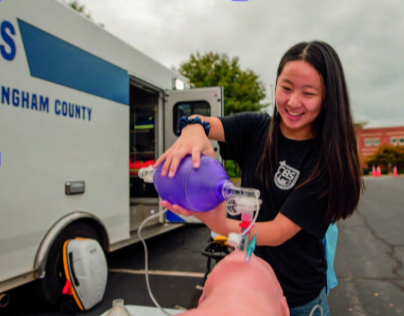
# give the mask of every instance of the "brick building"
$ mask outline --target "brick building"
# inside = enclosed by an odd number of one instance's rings
[[[368,166],[364,164],[365,159],[376,151],[379,146],[384,144],[391,145],[395,145],[404,146],[404,126],[400,127],[391,127],[369,128],[363,128],[367,123],[358,123],[355,124],[358,143],[359,151],[362,163],[362,168],[367,168]]]

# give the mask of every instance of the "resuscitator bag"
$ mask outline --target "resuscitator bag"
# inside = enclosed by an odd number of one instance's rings
[[[216,159],[210,156],[202,155],[200,159],[200,164],[199,168],[193,168],[192,155],[187,155],[181,161],[173,178],[162,176],[161,173],[164,163],[163,161],[156,170],[152,166],[145,168],[139,170],[139,177],[148,183],[154,183],[156,190],[162,199],[167,201],[173,205],[178,205],[186,209],[198,212],[205,212],[213,209],[226,200],[229,214],[234,215],[243,208],[244,212],[250,211],[252,213],[259,208],[261,201],[259,198],[260,193],[259,190],[237,186],[233,183],[221,163]]]
[[[186,209],[201,212],[209,211],[217,207],[221,203],[226,200],[226,188],[228,189],[234,185],[230,180],[230,178],[222,165],[217,159],[204,155],[201,156],[200,167],[195,169],[193,166],[191,155],[187,155],[180,163],[174,177],[170,178],[168,175],[163,177],[161,173],[164,162],[160,164],[157,169],[143,169],[139,170],[139,176],[146,182],[153,182],[156,190],[162,199],[167,201],[174,205],[178,205]]]

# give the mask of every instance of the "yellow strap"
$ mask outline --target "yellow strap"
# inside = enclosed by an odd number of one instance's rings
[[[217,243],[226,245],[227,246],[228,246],[227,239],[228,241],[228,237],[220,236],[216,236],[218,237],[215,237],[214,241]]]
[[[71,285],[72,292],[74,299],[82,312],[84,309],[79,297],[78,296],[75,290],[73,282],[71,280],[69,271],[68,267],[67,252],[67,246],[70,239],[64,243],[63,250],[63,261],[65,273],[67,280],[71,283],[72,287]]]

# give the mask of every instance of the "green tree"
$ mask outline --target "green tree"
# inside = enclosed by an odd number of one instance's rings
[[[203,87],[221,86],[224,87],[224,114],[229,115],[241,112],[251,111],[254,112],[259,111],[269,105],[259,103],[266,97],[266,90],[264,84],[259,80],[259,76],[250,70],[242,70],[240,66],[238,56],[230,59],[227,54],[222,54],[210,52],[202,55],[198,52],[195,54],[191,54],[189,60],[181,64],[178,69],[172,69],[189,78],[196,88]]]
[[[381,165],[385,166],[388,172],[391,172],[394,167],[398,164],[404,162],[404,149],[403,147],[388,145],[381,145],[376,151],[373,155],[366,157],[365,163],[369,165]]]
[[[90,14],[85,12],[85,7],[84,5],[80,5],[78,1],[72,1],[68,3],[68,7],[69,6],[76,11],[80,13],[89,19],[92,20],[91,16]]]
[[[75,1],[71,1],[68,3],[66,4],[69,6],[73,9],[81,14],[90,20],[92,20],[90,13],[86,13],[85,11],[85,7],[84,5],[80,5],[78,1],[74,0]],[[98,24],[102,27],[104,27],[104,25],[102,24]],[[66,1],[64,0],[63,0],[64,2]]]

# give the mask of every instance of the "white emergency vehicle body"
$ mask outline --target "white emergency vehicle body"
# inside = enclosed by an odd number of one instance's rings
[[[168,121],[165,112],[170,112],[175,104],[168,99],[172,96],[185,100],[203,100],[210,104],[211,115],[219,116],[224,112],[221,88],[187,90],[190,86],[188,79],[175,73],[119,39],[63,4],[55,0],[1,0],[0,5],[0,235],[0,293],[31,280],[45,277],[45,264],[52,244],[67,225],[81,219],[85,219],[96,228],[104,241],[103,250],[111,251],[135,241],[131,221],[130,177],[129,173],[130,139],[129,120],[132,100],[129,87],[134,85],[152,90],[159,96],[156,106],[156,142],[155,159],[176,139],[173,132],[166,135],[168,130],[173,130],[172,115]],[[161,219],[162,232],[174,228]],[[66,194],[70,182],[72,191],[78,187],[80,194]],[[184,86],[185,91],[172,91],[176,85]],[[156,49],[162,49],[156,42]]]

